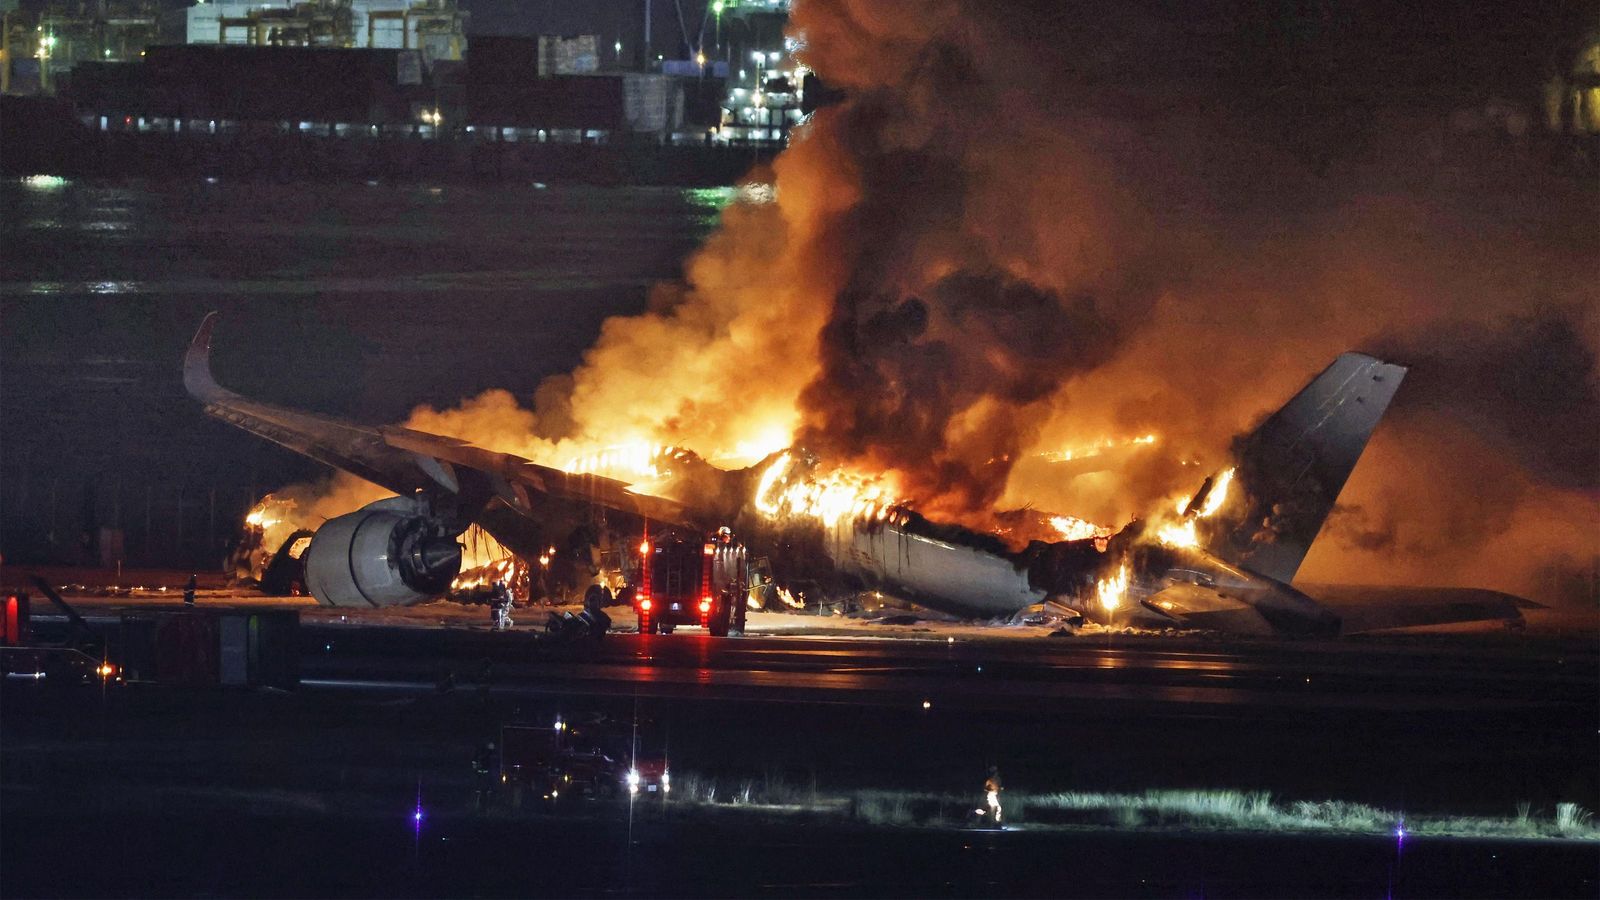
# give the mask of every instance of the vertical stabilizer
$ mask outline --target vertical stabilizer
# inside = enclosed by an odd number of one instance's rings
[[[1235,481],[1225,506],[1205,524],[1207,548],[1220,558],[1283,583],[1291,582],[1407,370],[1362,354],[1346,352],[1250,434],[1234,442]]]

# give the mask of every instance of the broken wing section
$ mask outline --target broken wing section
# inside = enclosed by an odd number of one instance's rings
[[[1241,489],[1207,526],[1207,548],[1222,559],[1287,585],[1292,581],[1407,370],[1363,354],[1344,353],[1253,432],[1235,443],[1235,480]]]

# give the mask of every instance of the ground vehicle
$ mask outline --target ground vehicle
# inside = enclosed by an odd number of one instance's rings
[[[744,632],[748,587],[747,558],[744,546],[736,541],[729,529],[723,528],[707,538],[686,529],[672,529],[653,536],[647,534],[638,549],[642,561],[632,603],[638,616],[640,633],[670,634],[679,624],[704,626],[713,636]]]
[[[659,794],[664,800],[670,791],[670,776],[667,758],[663,755],[637,754],[625,778],[628,789],[632,795],[651,794]]]
[[[534,794],[553,801],[586,797],[602,799],[617,796],[625,787],[627,768],[598,747],[586,742],[572,743],[568,724],[558,720],[553,727],[506,725],[501,730],[499,755],[500,783],[514,790],[529,789]]]
[[[69,625],[64,640],[57,642],[40,641],[32,626],[30,596],[25,593],[8,593],[0,597],[0,679],[45,683],[53,686],[80,684],[103,685],[122,682],[121,669],[107,660],[104,636],[93,629],[46,584],[39,582],[44,595],[68,615]]]
[[[525,725],[502,725],[497,750],[491,743],[474,763],[479,775],[491,777],[497,761],[499,785],[518,799],[525,795],[560,803],[584,799],[606,799],[652,795],[665,799],[671,787],[666,752],[640,751],[637,731],[631,736],[603,721],[575,726],[558,718],[552,727]]]

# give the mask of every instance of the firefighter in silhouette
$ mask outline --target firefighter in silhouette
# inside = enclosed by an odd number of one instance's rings
[[[509,629],[514,623],[511,618],[512,596],[503,581],[496,581],[492,587],[490,602],[492,620],[495,630],[502,631]]]
[[[997,767],[991,765],[984,786],[987,808],[994,823],[1000,826],[1002,819],[1002,809],[999,796],[1003,788]]]
[[[494,776],[500,766],[496,745],[492,742],[488,742],[480,748],[473,761],[473,766],[475,777],[475,808],[481,812],[485,807],[495,783]]]

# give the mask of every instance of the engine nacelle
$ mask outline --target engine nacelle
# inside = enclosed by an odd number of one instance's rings
[[[385,607],[423,602],[443,594],[461,568],[462,548],[437,520],[425,515],[417,502],[403,496],[377,501],[359,510],[327,521],[316,533],[304,557],[306,586],[320,604],[339,607]]]

